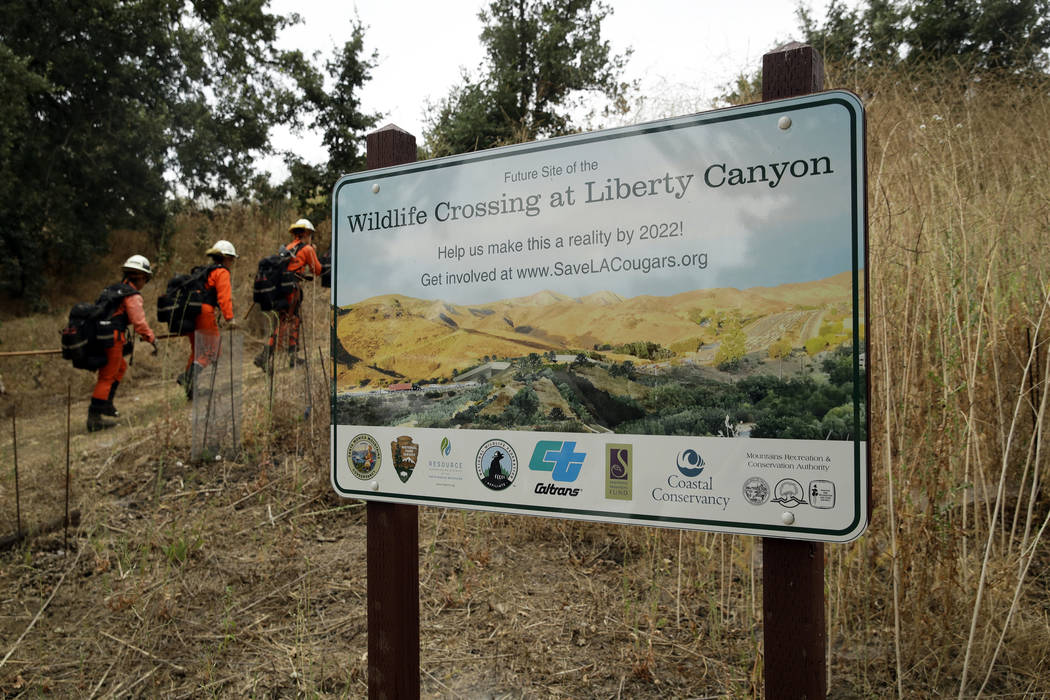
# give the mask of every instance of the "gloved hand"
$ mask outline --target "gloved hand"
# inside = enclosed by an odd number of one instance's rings
[[[237,323],[235,319],[226,320],[224,319],[220,321],[220,327],[224,329],[228,329],[233,330],[237,328]]]

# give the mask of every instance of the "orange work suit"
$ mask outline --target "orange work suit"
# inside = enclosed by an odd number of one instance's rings
[[[288,303],[287,308],[279,312],[277,326],[269,340],[270,349],[286,348],[293,353],[299,348],[299,331],[301,323],[300,309],[302,300],[302,291],[298,286],[286,298]],[[315,276],[321,274],[322,267],[313,244],[305,244],[297,251],[287,267],[288,271],[296,274],[299,280],[309,279],[307,270],[311,271]],[[298,239],[289,243],[284,247],[292,252],[300,243]]]
[[[106,349],[107,364],[99,369],[96,384],[92,393],[92,398],[102,401],[109,401],[114,384],[122,381],[127,369],[127,363],[123,358],[125,344],[128,340],[128,333],[126,328],[124,331],[114,330],[114,342],[112,347]],[[113,316],[114,318],[123,316],[127,325],[134,329],[144,341],[151,343],[155,342],[155,334],[147,323],[141,294],[137,292],[122,299]],[[123,283],[128,284],[126,278]]]
[[[189,335],[191,353],[185,366],[188,372],[195,362],[205,368],[219,357],[220,337],[216,317],[216,309],[220,311],[227,323],[233,319],[232,287],[230,271],[224,266],[218,266],[208,274],[205,284],[206,298],[212,298],[212,289],[217,304],[203,303],[195,322],[195,332]],[[198,333],[201,347],[198,347]]]

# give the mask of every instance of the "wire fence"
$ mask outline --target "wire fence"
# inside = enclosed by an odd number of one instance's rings
[[[242,375],[244,338],[242,333],[230,330],[220,334],[216,340],[200,332],[196,333],[197,348],[213,342],[214,347],[206,365],[197,365],[200,369],[193,374],[191,422],[192,426],[191,461],[199,461],[219,458],[233,460],[237,459],[241,450],[243,419],[242,405],[243,389]]]

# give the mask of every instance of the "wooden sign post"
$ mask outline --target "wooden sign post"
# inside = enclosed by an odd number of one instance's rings
[[[763,538],[763,624],[765,696],[767,700],[827,697],[826,668],[824,574],[824,546],[822,542]],[[822,90],[824,79],[823,61],[819,53],[810,46],[790,44],[763,56],[762,93],[763,101],[792,97]]]
[[[368,619],[368,683],[370,699],[414,700],[420,697],[418,506],[367,501],[367,597]],[[367,135],[367,168],[372,169],[414,162],[416,158],[416,137],[392,125]]]

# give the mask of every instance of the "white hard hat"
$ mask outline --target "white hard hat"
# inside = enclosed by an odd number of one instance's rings
[[[225,256],[238,257],[235,248],[232,243],[226,240],[219,240],[204,254],[209,255],[219,254]]]
[[[299,229],[307,230],[311,232],[315,231],[313,224],[307,219],[303,218],[298,220],[289,227],[289,232]]]
[[[149,260],[145,257],[141,255],[132,255],[123,263],[122,268],[124,270],[132,270],[146,273],[147,275],[152,276],[152,272]]]

